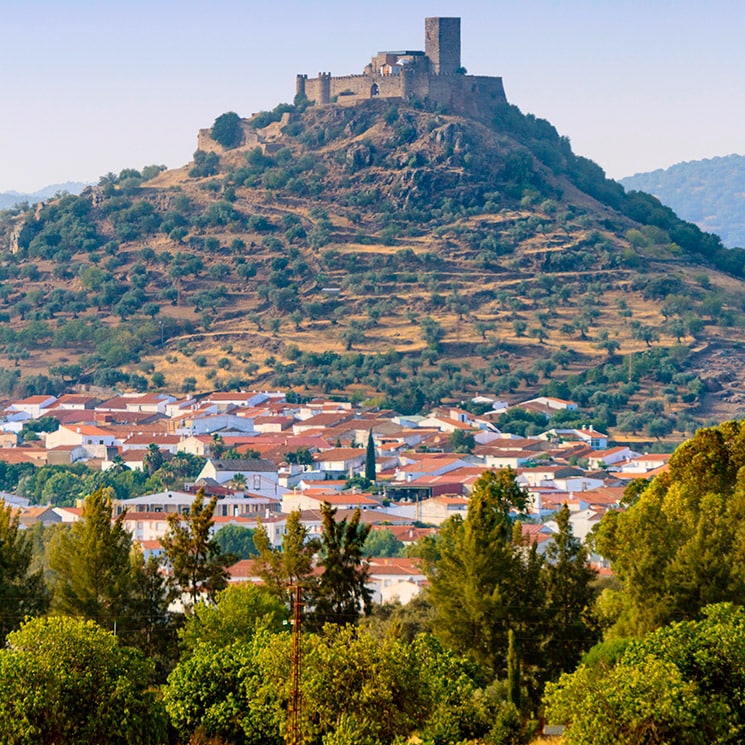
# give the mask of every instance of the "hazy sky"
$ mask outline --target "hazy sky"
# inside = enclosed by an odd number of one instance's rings
[[[177,168],[191,159],[199,127],[209,127],[218,115],[231,109],[244,116],[293,99],[296,73],[358,74],[377,50],[424,47],[423,17],[456,15],[462,17],[462,61],[470,73],[502,76],[508,99],[525,111],[547,119],[571,140],[575,152],[594,160],[616,179],[682,161],[745,152],[745,4],[740,0],[443,0],[376,0],[372,2],[265,0],[0,0],[0,190],[32,191],[49,184],[67,181],[96,181],[103,173],[155,163]]]

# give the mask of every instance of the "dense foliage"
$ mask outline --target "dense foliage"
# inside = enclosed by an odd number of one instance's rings
[[[416,733],[428,742],[451,743],[478,738],[494,743],[520,743],[525,741],[519,716],[499,688],[484,689],[486,681],[476,665],[442,648],[433,638],[421,637],[412,644],[391,637],[381,640],[349,626],[343,629],[327,627],[321,634],[304,634],[302,654],[303,661],[301,729],[305,743],[372,744],[393,743]],[[286,633],[270,635],[260,633],[247,642],[220,646],[204,643],[170,675],[164,696],[172,721],[184,740],[196,735],[242,745],[284,742],[291,639]]]
[[[33,547],[31,536],[20,529],[18,517],[10,506],[0,499],[0,643],[1,646],[8,632],[18,627],[27,616],[34,616],[44,612],[48,606],[49,598],[40,569],[32,571]]]
[[[526,709],[536,705],[543,682],[574,666],[582,653],[598,638],[598,627],[593,615],[595,572],[589,568],[586,552],[572,535],[568,509],[561,510],[557,518],[558,530],[547,553],[547,561],[538,555],[536,547],[525,542],[514,516],[525,510],[527,495],[515,482],[513,473],[509,470],[484,473],[474,484],[466,519],[452,518],[444,524],[437,538],[423,541],[419,548],[430,582],[427,597],[434,609],[433,627],[436,634],[445,642],[461,653],[472,657],[495,677],[506,679],[510,671],[510,655],[517,657],[528,697],[525,702]]]
[[[620,635],[643,633],[671,621],[696,617],[705,605],[722,601],[745,602],[745,576],[742,571],[745,546],[740,531],[735,528],[742,520],[745,496],[740,473],[745,461],[745,428],[737,421],[698,431],[693,438],[679,447],[670,459],[669,472],[661,475],[645,488],[632,490],[632,504],[626,512],[606,514],[596,537],[597,549],[611,560],[614,572],[622,584],[621,591],[605,591],[601,604]]]
[[[214,140],[227,149],[238,147],[243,142],[243,134],[240,117],[234,112],[227,112],[217,117],[211,129],[211,135]]]
[[[0,650],[0,741],[8,745],[129,745],[159,745],[165,739],[165,714],[149,686],[151,665],[139,652],[120,645],[115,637],[92,622],[61,616],[53,616],[26,622],[21,629],[9,634],[7,647]]]
[[[561,741],[568,745],[630,745],[671,742],[685,745],[742,742],[745,732],[745,711],[742,694],[745,683],[745,610],[739,606],[720,604],[705,607],[701,620],[678,622],[621,645],[607,644],[593,651],[576,672],[562,676],[558,683],[548,686],[548,717],[570,723]]]

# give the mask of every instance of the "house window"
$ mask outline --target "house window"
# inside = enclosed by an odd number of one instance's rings
[[[261,476],[257,474],[256,473],[253,477],[253,490],[257,490],[261,488]]]

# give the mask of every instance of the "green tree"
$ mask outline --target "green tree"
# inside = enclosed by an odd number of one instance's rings
[[[325,503],[321,506],[322,532],[318,564],[323,570],[313,596],[312,622],[319,627],[325,623],[344,624],[357,622],[361,612],[369,613],[372,594],[367,586],[368,568],[363,559],[363,550],[371,526],[362,524],[360,509],[355,510],[351,518],[336,521],[336,509]]]
[[[571,722],[561,739],[568,745],[636,745],[640,743],[674,743],[682,745],[694,745],[723,741],[706,739],[701,735],[706,722],[704,710],[694,684],[685,681],[679,670],[672,664],[651,656],[637,666],[618,665],[596,680],[589,670],[582,668],[570,679],[562,677],[556,690],[549,686],[548,701],[549,722]]]
[[[376,464],[376,457],[375,446],[372,433],[372,430],[369,430],[368,439],[366,449],[365,472],[365,478],[370,482],[374,483],[377,479]]]
[[[210,448],[210,453],[213,458],[221,458],[226,449],[226,447],[222,437],[219,433],[213,433],[211,437]]]
[[[144,456],[143,457],[143,466],[148,475],[151,476],[160,469],[164,462],[164,457],[158,445],[154,443],[150,443],[147,448]]]
[[[188,514],[173,513],[168,516],[168,531],[161,541],[166,559],[171,568],[172,574],[173,591],[187,594],[190,598],[190,607],[192,611],[200,597],[212,603],[218,591],[226,587],[228,582],[227,568],[233,561],[233,557],[223,554],[218,544],[211,536],[214,510],[218,499],[214,496],[206,505],[204,501],[204,492],[201,488],[195,497]]]
[[[400,540],[398,540],[390,530],[382,529],[378,530],[371,530],[366,538],[363,551],[364,555],[368,557],[393,557],[402,556],[405,546]]]
[[[486,472],[474,483],[466,519],[452,518],[443,525],[435,547],[437,553],[424,556],[425,569],[430,582],[428,597],[435,611],[434,628],[445,642],[461,653],[468,654],[497,673],[504,671],[507,649],[507,630],[515,627],[526,604],[535,609],[536,597],[523,596],[519,588],[518,575],[528,576],[522,561],[524,553],[522,546],[513,546],[512,510],[523,511],[526,505],[526,495],[516,482],[514,472],[508,469],[495,472]]]
[[[189,172],[189,177],[202,178],[214,175],[218,172],[220,163],[219,156],[215,153],[208,153],[201,150],[196,150],[193,155],[194,165]]]
[[[287,452],[283,456],[288,464],[311,465],[313,464],[313,453],[306,447],[298,447],[296,450]]]
[[[745,485],[740,474],[745,462],[745,427],[739,422],[725,422],[717,427],[700,429],[693,438],[679,447],[669,460],[669,472],[655,477],[626,512],[606,514],[595,538],[597,550],[611,561],[614,573],[621,583],[621,591],[604,590],[599,600],[602,609],[615,609],[607,619],[615,622],[614,632],[618,635],[641,634],[676,619],[696,618],[704,605],[725,601],[745,603],[745,534],[732,528],[745,520]]]
[[[582,544],[573,534],[568,506],[565,504],[555,517],[559,533],[554,534],[546,549],[546,562],[542,573],[545,586],[547,629],[544,641],[546,659],[545,664],[549,678],[554,678],[561,672],[574,668],[582,655],[597,640],[598,632],[597,623],[593,615],[593,607],[596,593],[593,584],[597,574],[590,566],[586,550]]]
[[[227,149],[231,149],[237,147],[243,143],[243,132],[240,117],[234,112],[226,112],[216,118],[211,129],[211,135],[214,140]]]
[[[52,571],[53,608],[62,613],[92,620],[109,630],[114,630],[117,626],[128,628],[127,621],[132,609],[135,593],[135,574],[132,550],[132,537],[123,524],[125,515],[121,514],[112,521],[112,490],[103,488],[95,491],[86,498],[80,520],[72,525],[69,531],[60,532],[50,554],[50,567]]]
[[[218,647],[225,647],[236,641],[248,642],[256,635],[266,631],[277,633],[283,629],[283,623],[287,617],[287,608],[274,596],[266,590],[251,583],[241,583],[226,588],[217,593],[215,605],[198,604],[193,615],[188,617],[179,634],[182,647],[187,654],[192,652],[201,644],[208,644]]]
[[[167,580],[163,573],[161,561],[152,554],[146,558],[138,549],[135,556],[134,593],[132,607],[131,629],[127,631],[126,638],[131,641],[132,645],[140,649],[155,666],[155,681],[162,682],[167,672],[172,668],[176,643],[176,622],[170,610],[170,603]]]
[[[228,482],[231,488],[237,491],[241,491],[246,489],[247,484],[245,475],[241,473],[235,473]],[[235,448],[229,448],[224,454],[224,459],[228,460],[232,459],[236,459],[240,457]]]
[[[228,524],[215,533],[214,539],[220,547],[223,553],[232,555],[240,559],[246,559],[253,558],[259,554],[254,542],[254,538],[255,530],[241,526],[232,524]]]
[[[33,547],[31,535],[19,530],[19,522],[11,507],[0,498],[0,609],[0,647],[9,632],[18,627],[25,617],[39,615],[47,609],[49,602],[49,594],[45,584],[41,570],[32,571]]]
[[[740,694],[745,684],[745,612],[742,607],[725,603],[706,607],[700,620],[679,622],[663,627],[639,640],[622,643],[607,643],[596,649],[574,673],[563,675],[556,684],[548,684],[546,700],[548,720],[569,725],[562,739],[568,745],[599,745],[673,742],[685,744],[742,742],[745,735],[745,704]]]
[[[454,452],[459,453],[471,453],[475,446],[475,438],[472,432],[456,429],[448,436],[448,443]]]
[[[190,654],[184,656],[170,675],[164,693],[164,701],[171,722],[183,742],[209,741],[231,743],[238,745],[283,745],[282,730],[286,716],[287,678],[289,674],[290,642],[288,633],[269,638],[264,634],[257,634],[247,642],[243,640],[226,645],[198,644]]]
[[[254,542],[259,554],[257,561],[259,575],[269,590],[285,603],[290,604],[290,587],[300,586],[306,594],[313,589],[315,582],[312,572],[313,566],[313,557],[320,546],[318,539],[309,539],[307,530],[300,520],[300,512],[297,510],[290,513],[287,517],[286,529],[281,549],[272,547],[265,528],[260,523],[254,535]]]
[[[152,666],[138,651],[120,646],[115,637],[92,622],[58,616],[30,620],[8,636],[8,646],[0,651],[0,741],[7,745],[160,745],[166,736],[165,716],[154,692],[148,688]]]
[[[38,503],[52,504],[58,506],[74,506],[78,498],[84,493],[83,486],[83,480],[80,475],[70,471],[65,470],[61,470],[51,474],[44,481],[41,490],[40,499],[34,501]]]
[[[440,323],[430,317],[424,317],[421,321],[422,334],[428,349],[435,351],[440,351],[441,342],[445,335],[445,332]]]

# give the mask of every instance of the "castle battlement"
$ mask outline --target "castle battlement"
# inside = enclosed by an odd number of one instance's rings
[[[478,116],[487,115],[496,105],[507,102],[501,77],[466,75],[461,63],[460,18],[425,18],[425,50],[382,51],[377,53],[365,67],[362,74],[354,74],[336,77],[327,72],[319,73],[315,79],[301,73],[296,80],[296,93],[317,104],[345,104],[377,98],[408,100],[416,99],[445,106],[456,112]]]

